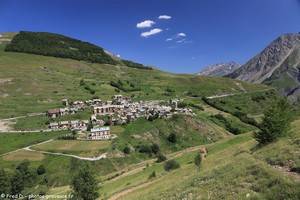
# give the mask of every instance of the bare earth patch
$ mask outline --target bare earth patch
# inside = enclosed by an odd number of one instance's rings
[[[0,84],[3,84],[11,82],[13,79],[11,78],[3,78],[1,79],[0,80]]]
[[[12,130],[11,126],[13,123],[14,122],[4,120],[0,120],[0,132],[12,131],[10,130]]]

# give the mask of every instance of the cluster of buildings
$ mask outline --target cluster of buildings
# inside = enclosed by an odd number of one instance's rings
[[[55,130],[68,130],[85,131],[87,130],[89,122],[89,120],[69,120],[71,121],[66,121],[52,122],[49,124],[49,128]]]
[[[193,114],[191,109],[187,108],[178,108],[178,104],[179,100],[170,100],[170,102],[166,103],[159,101],[145,101],[133,102],[130,98],[119,95],[114,95],[111,101],[102,101],[99,99],[95,99],[84,101],[76,101],[69,104],[68,100],[64,99],[63,102],[66,107],[64,108],[54,109],[48,110],[47,114],[50,118],[54,118],[68,114],[72,114],[90,107],[93,113],[89,120],[80,120],[68,121],[54,122],[49,124],[49,129],[68,129],[82,131],[88,131],[87,135],[87,139],[96,140],[103,140],[111,138],[110,129],[110,125],[120,125],[129,123],[139,118],[153,119],[160,118],[170,118],[174,114],[181,113],[191,115]],[[94,128],[88,129],[89,124]]]

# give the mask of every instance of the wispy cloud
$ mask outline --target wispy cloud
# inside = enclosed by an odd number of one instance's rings
[[[176,43],[183,43],[187,40],[185,38],[183,39],[177,40]]]
[[[177,37],[186,37],[186,34],[182,32],[180,33],[179,34],[178,32]]]
[[[141,36],[146,38],[150,36],[155,35],[163,31],[162,29],[156,28],[154,29],[152,29],[149,31],[141,33]]]
[[[139,28],[148,28],[152,27],[155,23],[154,21],[150,20],[147,20],[137,23],[136,27]]]
[[[161,15],[157,18],[160,19],[168,20],[172,18],[172,17],[168,15]]]
[[[182,43],[187,40],[185,39],[187,35],[185,33],[181,32],[179,33],[178,33],[175,35],[171,37],[166,39],[166,42],[169,42],[174,40],[175,41],[177,42],[175,43]]]

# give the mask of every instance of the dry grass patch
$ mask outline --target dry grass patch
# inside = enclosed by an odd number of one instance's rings
[[[70,140],[54,140],[54,141],[47,143],[41,144],[33,147],[33,149],[44,151],[50,151],[57,152],[61,151],[78,152],[94,151],[99,150],[104,150],[108,148],[110,146],[111,142],[109,141],[90,141]]]
[[[45,156],[41,153],[39,152],[35,152],[23,150],[20,150],[3,156],[3,160],[8,161],[20,161],[25,160],[34,161],[38,161],[43,160]]]

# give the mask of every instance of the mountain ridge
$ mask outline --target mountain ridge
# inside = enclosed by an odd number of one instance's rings
[[[241,66],[240,64],[234,61],[230,61],[230,62],[219,63],[207,66],[202,69],[197,75],[210,76],[225,76],[231,73],[237,69]]]
[[[258,54],[252,58],[246,63],[232,73],[226,76],[228,77],[252,83],[260,83],[275,87],[282,95],[287,96],[293,103],[300,100],[300,42],[300,33],[289,33],[287,34],[283,34],[273,41],[264,49]]]

